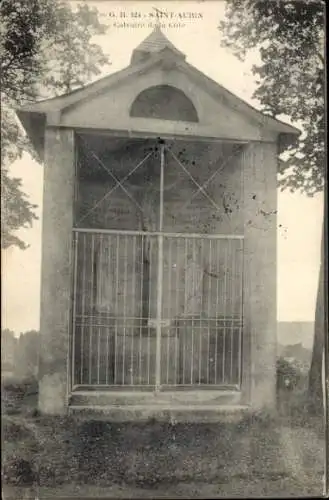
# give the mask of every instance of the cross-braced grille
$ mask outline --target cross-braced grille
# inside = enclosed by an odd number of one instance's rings
[[[90,221],[101,205],[109,207],[103,214],[111,213],[112,207],[106,204],[114,193],[120,193],[130,211],[122,221],[115,217],[112,229],[96,229],[78,227],[74,231],[73,340],[72,378],[74,387],[164,388],[169,387],[239,387],[241,375],[241,353],[243,318],[242,314],[243,296],[243,235],[209,234],[209,224],[202,223],[200,227],[190,220],[186,231],[179,231],[178,220],[182,221],[184,208],[188,207],[187,218],[191,212],[191,206],[198,195],[203,198],[202,217],[219,220],[223,215],[222,207],[213,197],[211,188],[216,176],[222,170],[218,166],[202,179],[202,172],[188,168],[172,149],[162,144],[159,154],[149,150],[123,176],[111,170],[95,152],[89,151],[91,158],[107,173],[111,183],[100,198],[86,208],[78,224]],[[161,164],[159,172],[152,165],[139,190],[131,181],[134,175],[151,160]],[[189,188],[188,195],[179,200],[180,211],[174,203],[187,184]],[[165,158],[172,161],[171,168],[165,169]],[[169,222],[174,225],[176,232],[167,231]]]

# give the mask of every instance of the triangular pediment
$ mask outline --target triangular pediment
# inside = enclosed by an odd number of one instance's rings
[[[146,70],[128,76],[119,82],[114,82],[98,92],[72,104],[63,109],[61,113],[60,124],[65,126],[101,129],[134,130],[147,133],[153,131],[159,135],[163,134],[198,135],[206,137],[249,140],[261,140],[264,135],[268,138],[277,132],[264,126],[262,115],[251,115],[242,110],[234,108],[234,104],[218,89],[210,89],[202,84],[200,78],[184,64],[180,65],[171,60],[165,58]],[[146,110],[137,115],[132,112],[135,104],[145,94],[144,105],[153,104],[153,94],[158,94],[158,102],[154,102],[154,107],[161,107],[161,99],[163,99],[163,114],[151,114]],[[195,110],[197,118],[193,119],[186,118],[186,110],[189,102]],[[170,115],[170,106],[176,112]],[[167,88],[167,92],[162,94],[160,90]],[[172,95],[166,98],[163,94]],[[186,102],[184,106],[183,95]]]
[[[146,59],[139,62],[134,62],[124,69],[68,94],[36,103],[20,109],[18,113],[25,127],[33,132],[34,123],[38,120],[39,134],[42,120],[49,125],[83,129],[93,129],[143,134],[147,136],[151,134],[167,136],[188,136],[238,141],[276,141],[278,137],[283,135],[291,137],[298,135],[300,131],[284,123],[264,115],[186,62],[185,57],[158,34],[152,39],[141,44],[135,51],[149,51]],[[134,103],[144,92],[144,101],[146,108],[151,101],[146,98],[148,90],[158,111],[136,114],[131,112]],[[197,119],[189,120],[187,113],[179,113],[179,105],[184,111],[184,98],[186,103],[190,102],[195,110]],[[177,104],[175,114],[171,115],[167,103],[174,109]],[[161,107],[166,111],[165,115],[160,114]],[[167,90],[161,94],[160,87]],[[152,50],[153,42],[157,50]],[[180,104],[175,103],[176,96]],[[155,95],[160,96],[156,102]],[[162,104],[161,99],[167,99]]]

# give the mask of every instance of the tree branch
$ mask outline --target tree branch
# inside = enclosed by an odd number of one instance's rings
[[[9,70],[10,70],[13,63],[16,62],[16,57],[14,56],[9,59],[8,63],[4,64],[1,65],[1,80],[5,81],[6,79],[6,74],[8,74]],[[16,70],[15,69],[15,65],[14,68],[14,72],[17,71],[17,63],[16,65]]]

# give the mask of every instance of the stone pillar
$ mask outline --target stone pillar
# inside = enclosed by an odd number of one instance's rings
[[[242,153],[241,157],[244,174],[244,305],[243,385],[243,400],[256,409],[267,407],[271,408],[275,406],[276,367],[276,357],[277,297],[277,254],[276,250],[277,242],[276,216],[277,204],[277,147],[275,143],[259,143],[248,144]]]
[[[74,187],[75,170],[74,151],[74,131],[50,127],[46,129],[45,144],[45,158],[43,212],[42,255],[41,296],[41,306],[40,329],[41,335],[39,359],[39,408],[41,412],[49,414],[62,414],[66,412],[69,383],[68,369],[69,351],[70,301],[72,261],[72,238]]]

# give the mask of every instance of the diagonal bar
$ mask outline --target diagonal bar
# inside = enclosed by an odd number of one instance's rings
[[[212,180],[229,164],[232,159],[236,156],[237,152],[235,152],[227,158],[219,167],[208,179],[202,186],[204,190]],[[182,206],[182,210],[186,208],[192,201],[197,195],[200,191],[199,187],[193,194],[189,200]],[[239,150],[238,152],[239,152],[243,149],[243,145]]]
[[[106,199],[124,182],[149,158],[153,153],[154,152],[150,152],[147,156],[142,159],[133,169],[132,171],[131,171],[112,188],[96,203],[92,209],[87,212],[79,221],[79,223],[81,222],[87,217]],[[136,201],[135,203],[138,205]]]
[[[85,145],[90,153],[96,160],[109,174],[113,178],[116,183],[117,184],[99,200],[79,221],[80,224],[87,217],[111,194],[119,187],[120,187],[131,200],[139,209],[143,213],[144,213],[143,209],[139,204],[130,194],[128,190],[123,186],[123,182],[125,182],[150,156],[154,153],[152,151],[145,156],[123,179],[119,180],[114,175],[110,170],[100,159],[95,153],[89,149],[86,143]]]
[[[210,202],[216,209],[220,211],[221,209],[208,194],[203,187],[199,185],[199,184],[185,167],[176,156],[169,148],[166,148],[181,167],[184,171],[190,178],[198,188],[198,189]]]
[[[121,183],[111,171],[105,165],[93,151],[91,151],[91,154],[99,163],[109,174],[112,178],[117,184],[133,202],[143,213],[142,207],[139,204],[132,196],[129,192]]]

